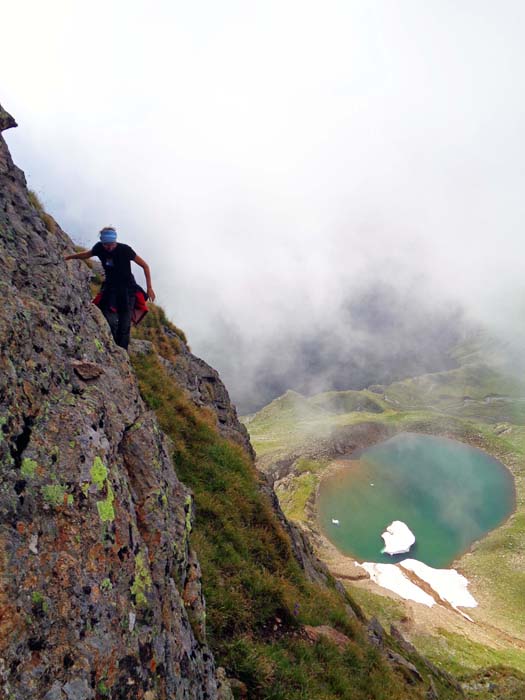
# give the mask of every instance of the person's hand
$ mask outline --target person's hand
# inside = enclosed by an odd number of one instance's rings
[[[155,300],[156,296],[154,291],[152,287],[148,287],[147,290],[147,294],[150,300],[153,301]]]

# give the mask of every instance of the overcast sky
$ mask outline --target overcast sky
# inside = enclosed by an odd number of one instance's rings
[[[205,352],[221,370],[221,354],[233,351],[223,346],[225,325],[250,348],[260,348],[271,335],[305,327],[332,312],[337,325],[337,309],[364,280],[387,279],[441,305],[459,299],[474,315],[507,328],[519,328],[525,312],[524,250],[525,178],[525,3],[511,0],[322,0],[121,1],[19,0],[3,7],[0,101],[20,125],[5,134],[14,157],[49,210],[73,239],[90,246],[102,225],[115,224],[122,241],[130,243],[150,264],[157,296],[175,323],[185,329],[195,352]]]

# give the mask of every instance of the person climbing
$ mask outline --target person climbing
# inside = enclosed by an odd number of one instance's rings
[[[155,301],[155,294],[152,287],[150,270],[148,264],[128,245],[121,243],[117,243],[117,233],[114,227],[104,227],[100,232],[100,241],[95,244],[92,249],[69,255],[64,256],[64,261],[76,259],[84,260],[95,256],[99,258],[105,271],[105,280],[100,292],[94,301],[101,309],[109,325],[116,344],[127,350],[129,343],[132,318],[136,323],[147,311],[145,304],[146,298]],[[131,271],[131,260],[143,268],[147,286],[146,295],[136,282]]]

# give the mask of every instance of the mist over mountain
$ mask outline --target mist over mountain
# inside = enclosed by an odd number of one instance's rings
[[[457,303],[469,318],[516,344],[515,357],[525,357],[522,327],[525,294],[522,223],[525,216],[525,104],[519,86],[525,69],[523,34],[525,7],[521,2],[408,3],[337,1],[328,4],[270,1],[262,4],[161,2],[152,11],[149,3],[65,3],[54,0],[44,5],[32,1],[30,28],[26,4],[11,4],[3,45],[7,56],[38,56],[39,76],[34,80],[34,60],[15,61],[2,78],[5,103],[24,128],[7,136],[14,155],[29,176],[30,186],[78,244],[91,248],[101,227],[110,223],[151,267],[155,291],[169,318],[187,332],[192,348],[222,370],[239,406],[248,411],[291,385],[305,391],[383,381],[443,366],[449,334]],[[92,52],[92,37],[112,51]]]
[[[385,281],[369,281],[354,292],[335,309],[329,308],[299,328],[292,326],[293,318],[289,318],[290,326],[281,325],[281,332],[265,340],[248,339],[225,322],[214,335],[213,340],[205,349],[206,356],[220,368],[240,412],[247,413],[257,410],[290,388],[306,395],[330,390],[361,389],[373,384],[387,383],[419,374],[454,368],[456,364],[451,352],[458,342],[473,328],[458,305],[437,305],[435,300],[419,298],[413,289],[401,289]]]

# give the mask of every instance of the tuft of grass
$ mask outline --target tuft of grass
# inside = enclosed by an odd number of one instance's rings
[[[41,215],[45,210],[41,201],[36,192],[32,190],[28,190],[28,199],[31,204]]]
[[[138,339],[151,341],[154,346],[157,353],[162,357],[169,361],[174,362],[181,351],[181,342],[187,345],[187,340],[184,332],[168,320],[163,309],[151,303],[148,303],[149,312],[138,326],[133,329],[133,337]]]
[[[314,646],[301,638],[281,639],[269,647],[248,637],[242,637],[233,644],[231,649],[232,667],[236,676],[252,689],[262,682],[264,686],[264,697],[273,700],[304,700],[312,698],[323,700],[368,700],[373,697],[379,700],[392,700],[423,697],[414,687],[409,695],[399,689],[398,680],[390,669],[385,673],[379,651],[369,646],[362,646],[357,642],[350,642],[344,650],[338,649],[332,642],[323,639]]]
[[[40,216],[47,230],[52,233],[56,232],[57,225],[54,219],[51,215],[47,213],[40,199],[34,191],[30,190],[28,192],[28,198],[31,205],[36,209]]]

